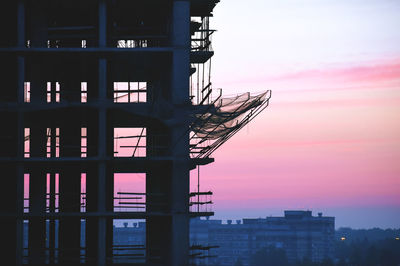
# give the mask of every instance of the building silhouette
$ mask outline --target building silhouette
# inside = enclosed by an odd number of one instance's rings
[[[191,217],[212,215],[210,208],[212,192],[189,191],[189,171],[212,162],[211,154],[267,106],[270,92],[254,96],[245,94],[225,100],[212,85],[210,76],[212,51],[210,38],[214,32],[209,26],[209,19],[218,0],[147,0],[139,1],[117,0],[15,0],[3,2],[0,11],[0,62],[2,73],[0,100],[0,178],[1,259],[13,265],[72,264],[109,265],[120,263],[120,250],[135,250],[124,255],[123,261],[149,265],[188,265],[191,252],[189,241],[189,221]],[[121,219],[146,220],[144,243],[121,246],[115,243],[113,223]],[[120,176],[140,176],[143,190],[116,189]]]
[[[339,235],[335,235],[335,228],[334,217],[325,217],[320,213],[313,217],[311,211],[285,211],[283,217],[270,217],[253,219],[231,220],[224,221],[220,220],[193,218],[190,223],[190,244],[192,256],[189,262],[196,265],[234,265],[238,260],[244,265],[251,265],[252,257],[261,250],[272,248],[284,250],[288,262],[292,265],[299,261],[307,259],[313,262],[322,262],[327,259],[335,259],[335,242],[343,236],[343,229]],[[129,221],[114,227],[114,241],[116,245],[123,246],[130,244],[134,246],[142,244],[146,236],[146,225],[145,221],[135,222]],[[143,251],[135,249],[131,250],[117,249],[116,253],[121,254],[121,261],[130,262],[124,255],[139,254]],[[392,237],[393,232],[389,232]]]
[[[284,250],[289,263],[295,263],[304,259],[308,259],[314,262],[321,262],[325,259],[333,259],[334,255],[335,228],[334,221],[334,217],[330,217],[322,216],[322,212],[313,217],[311,211],[285,211],[283,217],[271,217],[252,219],[237,220],[235,223],[229,219],[225,225],[221,220],[206,220],[194,219],[191,223],[191,240],[194,245],[203,245],[206,243],[214,248],[207,251],[207,265],[234,265],[239,258],[243,265],[250,265],[252,256],[258,251],[272,247]],[[197,263],[201,265],[201,261],[197,259]]]

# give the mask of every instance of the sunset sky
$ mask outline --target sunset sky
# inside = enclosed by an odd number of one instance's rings
[[[270,105],[262,114],[214,153],[215,163],[201,168],[201,190],[213,190],[215,218],[231,219],[282,215],[284,209],[307,209],[336,217],[336,227],[349,226],[356,228],[387,227],[400,227],[400,6],[400,1],[378,0],[284,0],[280,1],[254,0],[249,1],[225,0],[217,4],[211,26],[218,30],[213,37],[213,86],[230,95],[248,91],[256,93],[268,89],[273,90]]]
[[[272,89],[272,97],[268,108],[214,153],[215,163],[201,167],[201,191],[213,191],[213,203],[214,219],[233,219],[282,216],[284,210],[310,210],[336,217],[336,227],[371,228],[400,228],[400,1],[396,0],[222,0],[215,9],[210,26],[218,31],[213,36],[212,80],[214,88],[223,88],[223,95],[234,95],[246,92],[257,93]],[[146,178],[144,174],[115,174],[115,192],[144,192]],[[197,169],[191,172],[191,191],[197,191]],[[25,175],[25,198],[29,193],[28,184],[29,178]],[[138,156],[145,156],[145,149],[138,148]],[[117,146],[127,145],[121,138]],[[30,147],[26,141],[26,151]]]

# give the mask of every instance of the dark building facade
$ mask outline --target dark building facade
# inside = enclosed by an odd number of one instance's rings
[[[191,217],[213,215],[205,206],[212,202],[202,198],[211,196],[211,192],[189,192],[189,171],[212,162],[210,154],[251,119],[253,112],[266,105],[269,95],[252,98],[248,96],[238,97],[228,116],[224,116],[228,102],[212,97],[212,85],[210,80],[211,36],[214,31],[209,28],[209,19],[218,0],[32,0],[8,0],[2,2],[0,10],[0,61],[2,76],[0,99],[0,178],[1,259],[14,265],[73,264],[78,263],[109,265],[118,263],[122,249],[135,251],[124,255],[124,261],[153,265],[187,265],[189,260],[189,221]],[[121,219],[137,219],[146,221],[144,243],[120,245],[115,242],[113,223]],[[144,176],[141,190],[117,190],[117,180],[121,175]],[[230,125],[225,123],[239,117],[235,113],[246,115]]]

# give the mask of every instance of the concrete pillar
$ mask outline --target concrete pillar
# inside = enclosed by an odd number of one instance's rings
[[[174,146],[172,147],[171,154],[174,158],[171,167],[171,210],[172,214],[171,227],[171,258],[170,265],[187,265],[189,257],[189,218],[188,214],[189,190],[189,169],[188,165],[189,159],[189,136],[187,132],[188,124],[185,120],[182,123],[173,127],[171,131],[171,142]],[[171,98],[174,105],[190,104],[189,93],[190,46],[190,1],[174,1],[172,13],[172,34],[171,43],[174,48],[172,58],[171,89]]]
[[[22,214],[23,210],[23,178],[20,178],[20,163],[15,162],[0,162],[0,170],[3,176],[0,180],[0,219],[1,223],[0,230],[0,246],[2,247],[0,251],[0,257],[11,264],[19,266],[22,262],[22,239],[23,235],[22,228],[22,217],[16,217]],[[21,126],[19,112],[0,112],[0,123],[2,127],[0,134],[0,158],[11,158],[16,159],[22,154],[17,151],[23,139],[19,139],[19,126]],[[16,83],[11,87],[16,93],[17,87]],[[12,70],[15,75],[16,68]]]
[[[29,213],[35,216],[30,218],[29,223],[28,249],[29,258],[29,262],[33,264],[44,264],[45,258],[45,250],[46,228],[45,218],[40,216],[45,214],[46,208],[46,172],[43,167],[37,166],[39,167],[31,167],[29,174]],[[40,123],[31,128],[30,133],[30,157],[46,157],[46,128]]]
[[[23,241],[24,237],[23,230],[24,225],[22,215],[24,211],[24,169],[22,163],[17,163],[16,202],[16,214],[21,216],[16,219],[16,250],[15,265],[21,266],[23,261]],[[20,49],[25,46],[25,2],[22,0],[17,1],[17,45]],[[18,74],[16,91],[17,89],[17,101],[18,105],[24,105],[24,92],[25,70],[25,59],[21,56],[17,56],[17,70]],[[24,112],[19,111],[17,115],[17,158],[22,160],[24,157]]]
[[[86,220],[86,263],[96,264],[98,257],[99,221],[98,217],[88,217]],[[97,212],[99,205],[98,201],[99,193],[99,181],[98,177],[99,169],[98,165],[94,165],[86,172],[86,212]],[[87,122],[87,157],[94,157],[98,156],[99,146],[99,124],[98,122],[99,116],[93,117]],[[99,67],[97,61],[94,68],[88,70],[89,75],[87,80],[88,92],[88,103],[96,103],[99,99]]]
[[[78,165],[72,167],[63,167],[59,172],[59,210],[60,214],[67,213],[80,213],[81,191],[81,170]],[[59,260],[61,264],[78,263],[80,258],[80,234],[81,224],[80,217],[60,217],[59,224],[59,234],[58,238],[59,254]],[[74,120],[70,121],[65,121],[60,129],[60,158],[73,157],[80,157],[81,149],[80,150],[81,140],[81,129],[79,121]]]
[[[159,198],[151,196],[147,197],[147,212],[159,211],[171,214],[167,216],[149,217],[146,221],[146,250],[148,263],[157,262],[154,258],[161,258],[158,262],[167,265],[188,265],[189,251],[189,222],[188,209],[189,179],[188,154],[189,148],[187,130],[189,125],[182,120],[182,124],[176,125],[168,129],[148,128],[148,156],[155,156],[166,155],[152,150],[152,137],[169,131],[168,139],[162,143],[157,141],[155,145],[163,144],[168,145],[167,154],[173,158],[172,162],[161,165],[148,171],[146,181],[146,192],[150,194],[164,194],[166,198]],[[164,98],[170,100],[171,104],[178,106],[190,103],[189,94],[190,40],[190,1],[173,1],[171,12],[171,23],[170,45],[173,49],[169,82],[163,84],[163,90],[169,90],[169,95]],[[165,203],[164,207],[156,204]],[[152,91],[153,96],[158,92]],[[171,115],[178,115],[179,111]]]
[[[98,167],[93,165],[86,173],[86,213],[96,212],[98,208]],[[94,264],[97,260],[98,238],[98,219],[95,217],[88,217],[86,220],[86,263],[90,263]],[[88,121],[87,128],[87,156],[92,157],[97,156],[98,152],[98,123],[97,118],[92,120]],[[95,72],[90,78],[90,80],[96,80],[98,71],[97,68]],[[88,82],[89,88],[92,83],[93,82]],[[89,98],[90,100],[94,100],[93,98]],[[97,87],[92,88],[97,90]]]
[[[190,103],[189,94],[189,83],[190,61],[190,2],[186,0],[173,1],[172,18],[172,26],[170,39],[171,45],[173,47],[171,81],[171,99],[174,104]]]
[[[156,216],[154,217],[148,217],[146,221],[146,256],[147,263],[157,263],[170,261],[171,241],[171,216]],[[170,209],[170,193],[171,179],[169,174],[170,168],[167,164],[163,164],[148,170],[146,174],[146,193],[149,193],[146,197],[146,211],[150,213],[168,213]],[[151,148],[152,143],[149,143],[148,147]],[[160,154],[152,154],[154,157]]]
[[[168,145],[167,154],[173,158],[171,163],[166,163],[148,171],[146,182],[146,192],[150,194],[147,198],[147,212],[165,211],[171,215],[158,217],[149,217],[146,222],[147,263],[157,262],[154,258],[161,258],[158,262],[167,265],[188,265],[189,251],[189,223],[188,206],[189,184],[189,169],[188,165],[189,157],[188,134],[186,134],[189,125],[184,120],[180,125],[175,125],[168,130],[164,129],[148,128],[149,141],[148,145],[149,155],[154,156],[160,156],[159,152],[152,150],[151,137],[170,131],[169,138],[163,144]],[[171,13],[171,26],[170,45],[173,49],[171,64],[170,83],[164,84],[163,90],[169,89],[169,94],[167,98],[173,104],[177,106],[190,103],[189,94],[190,40],[190,1],[173,1]],[[165,198],[158,199],[151,194],[163,194]],[[165,203],[164,207],[156,204]],[[154,144],[161,145],[160,141]],[[179,115],[177,111],[174,115]]]
[[[106,102],[107,98],[107,60],[104,58],[99,58],[98,79],[98,88],[99,93],[98,97],[100,105],[98,111],[98,155],[101,159],[105,159],[107,155],[106,151],[107,141],[106,130],[107,132],[106,115],[106,109],[100,104]],[[97,212],[106,212],[106,178],[107,173],[106,169],[106,165],[104,161],[100,161],[98,164],[97,196]],[[105,217],[98,217],[98,229],[97,236],[98,240],[97,253],[97,265],[102,266],[106,265],[107,240],[106,233],[107,226],[106,225],[107,222]],[[107,8],[105,0],[100,0],[98,8],[98,46],[104,48],[107,44]]]
[[[0,244],[2,248],[0,250],[0,255],[3,260],[9,262],[14,265],[16,264],[17,248],[17,225],[15,222],[15,218],[11,216],[12,215],[17,215],[17,168],[15,164],[14,165],[1,163],[0,168],[3,174],[0,183],[0,213],[4,215],[10,215],[9,217],[0,217],[1,221],[0,232],[1,237],[0,240]]]

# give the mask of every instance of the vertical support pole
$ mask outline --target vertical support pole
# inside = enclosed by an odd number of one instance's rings
[[[29,233],[28,246],[29,262],[33,264],[43,264],[45,261],[46,222],[44,216],[46,209],[46,173],[42,166],[35,166],[30,169],[29,196],[29,213],[35,216],[29,218]],[[44,9],[44,1],[39,1],[34,3],[30,1],[28,6],[30,14],[29,27],[28,29],[31,34],[31,47],[47,47],[47,24],[46,15]],[[38,58],[30,60],[28,71],[32,74],[31,87],[31,103],[40,104],[46,104],[46,81],[44,80],[43,69],[40,65]],[[30,131],[30,153],[32,157],[46,157],[46,128],[45,121],[36,120]]]
[[[170,257],[167,265],[188,265],[189,253],[189,133],[185,134],[182,139],[182,134],[187,131],[189,125],[187,121],[182,121],[171,129],[171,143],[176,144],[170,151],[173,158],[171,172],[171,210],[172,214],[171,221],[171,230]],[[186,0],[175,0],[172,4],[172,18],[171,45],[173,49],[171,69],[171,96],[172,104],[177,105],[190,104],[189,92],[190,52],[190,1]]]
[[[57,82],[53,81],[50,84],[50,102],[55,103],[57,98],[56,96],[57,92],[55,91],[57,91],[56,86],[57,88]]]
[[[98,13],[98,37],[99,35],[98,43],[98,47],[102,47],[103,48],[107,46],[107,16],[107,9],[106,5],[105,0],[99,0]]]
[[[200,212],[200,165],[196,166],[198,167],[198,178],[197,183],[198,181],[197,188],[198,192],[197,201],[197,212]]]
[[[17,163],[17,198],[16,200],[17,204],[16,215],[17,213],[16,226],[16,265],[21,266],[23,262],[23,233],[24,221],[22,216],[24,212],[24,170],[22,162]],[[25,47],[25,3],[23,0],[19,0],[17,4],[17,46],[21,48]],[[17,100],[18,106],[22,106],[24,103],[24,92],[25,70],[25,61],[23,56],[17,56],[17,69],[18,73],[17,88]],[[17,158],[22,161],[24,157],[24,115],[19,107],[17,126]]]
[[[64,216],[65,213],[74,213],[76,214],[80,212],[81,184],[81,170],[78,164],[76,167],[63,167],[59,173],[59,213],[61,216],[59,222],[58,240],[59,254],[59,261],[61,264],[76,263],[80,262],[80,246],[81,222],[79,217],[72,217]],[[65,121],[60,129],[60,157],[68,158],[69,157],[79,157],[81,152],[80,146],[81,142],[81,127],[78,120],[74,120],[70,121]],[[77,91],[79,87],[73,87]]]
[[[187,0],[176,0],[173,2],[172,19],[172,30],[170,39],[173,50],[172,61],[171,84],[171,98],[174,104],[190,103],[189,94],[190,60],[190,2]]]
[[[107,98],[107,62],[105,58],[99,58],[98,84],[99,92],[98,126],[98,156],[101,160],[98,164],[98,202],[97,211],[100,213],[105,213],[106,209],[106,166],[105,161],[107,153],[106,152],[106,143],[107,145],[106,134],[107,129],[106,120],[106,111],[102,104],[106,102]],[[106,218],[103,216],[99,216],[98,221],[98,240],[97,261],[97,265],[102,266],[106,265]],[[98,46],[103,48],[106,47],[107,42],[106,27],[107,22],[106,17],[107,15],[106,4],[104,0],[99,0],[98,21],[99,30],[98,34],[99,38],[98,42]]]
[[[81,193],[81,177],[82,171],[77,164],[75,168],[65,167],[59,172],[59,211],[62,216],[65,213],[80,213]],[[80,261],[80,247],[81,221],[79,217],[70,217],[60,216],[58,236],[59,249],[59,259],[60,263],[68,263],[72,262],[77,263]],[[59,81],[61,89],[60,96],[62,102],[67,102],[79,103],[81,100],[81,82],[79,68],[70,66],[76,66],[77,62],[76,58],[65,58],[61,76]],[[66,119],[60,127],[60,157],[81,157],[81,121],[78,119]],[[81,41],[77,40],[62,39],[60,43],[61,47],[76,47],[81,45]],[[73,115],[80,117],[81,113],[76,109],[70,111],[70,116]]]
[[[98,254],[99,222],[98,217],[92,216],[86,219],[86,226],[85,230],[86,236],[86,263],[97,264]],[[94,212],[98,212],[98,192],[99,194],[98,176],[99,164],[91,165],[86,174],[86,212],[92,213]],[[99,114],[95,112],[95,115],[89,118],[87,126],[87,156],[92,158],[94,157],[98,157],[99,137],[99,126],[98,124]],[[88,72],[89,73],[88,82],[88,103],[99,103],[99,92],[98,88],[99,76],[99,67],[97,57],[90,65],[92,66]],[[94,46],[93,42],[91,46]],[[96,105],[100,107],[100,104]]]
[[[34,216],[29,218],[29,230],[28,249],[30,263],[35,264],[44,264],[45,260],[46,222],[44,216],[46,209],[46,173],[43,167],[38,166],[30,167],[29,190],[29,214]],[[30,131],[30,153],[32,157],[46,157],[46,129],[41,123]]]

